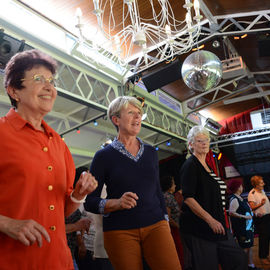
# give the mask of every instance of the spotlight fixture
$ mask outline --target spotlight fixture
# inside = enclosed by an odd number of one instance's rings
[[[134,97],[139,101],[141,102],[141,106],[144,107],[145,103],[145,98],[143,97],[138,96],[134,95],[132,96]]]
[[[204,48],[206,46],[203,44],[198,47],[193,48],[192,51],[196,51]]]
[[[236,40],[243,39],[247,37],[247,34],[244,34],[240,36],[235,36],[233,37],[235,41]]]
[[[223,125],[221,125],[217,122],[211,119],[212,118],[207,118],[207,119],[204,125],[205,128],[215,135],[218,135],[219,132],[222,126]]]
[[[222,153],[221,151],[218,155],[218,159],[219,161],[222,157]]]
[[[169,140],[166,144],[167,146],[171,146],[171,142]]]
[[[98,126],[98,122],[96,121],[92,122],[94,123],[94,126]]]
[[[156,145],[155,150],[158,151],[159,149],[158,145],[157,147]]]
[[[76,134],[80,134],[80,129],[78,128],[76,132],[78,133]]]

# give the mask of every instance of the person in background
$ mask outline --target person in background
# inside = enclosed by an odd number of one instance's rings
[[[86,255],[86,251],[84,243],[82,239],[82,234],[86,233],[87,235],[89,232],[91,222],[88,218],[84,217],[82,217],[82,212],[80,209],[82,205],[82,203],[79,208],[69,216],[65,218],[66,230],[66,234],[69,248],[70,248],[73,260],[74,268],[75,270],[79,270],[77,261],[79,261],[79,257],[83,257]],[[73,185],[74,188],[79,179],[81,174],[88,171],[88,167],[81,167],[76,169],[75,179]],[[77,255],[80,254],[81,256]]]
[[[109,260],[108,255],[104,247],[103,226],[103,215],[99,214],[93,214],[94,218],[95,232],[96,232],[94,242],[94,257],[96,264],[96,270],[113,270],[113,266]],[[104,183],[101,193],[101,198],[105,199],[107,196],[106,186]],[[105,147],[113,142],[109,139],[104,143],[103,147]]]
[[[96,264],[96,270],[113,270],[113,266],[109,260],[108,255],[104,247],[103,228],[103,216],[100,214],[94,214],[95,228],[96,233],[94,241],[94,257]],[[106,189],[106,185],[104,185],[101,194],[101,198],[106,198],[107,196]]]
[[[182,268],[184,268],[183,251],[181,240],[180,236],[179,225],[180,210],[177,202],[174,196],[175,190],[176,185],[175,184],[173,176],[165,175],[160,178],[161,189],[162,189],[168,214],[171,233],[173,237],[177,251],[179,259],[181,263]]]
[[[256,230],[259,235],[259,250],[258,248],[259,255],[260,260],[261,258],[262,263],[266,265],[270,265],[269,253],[270,231],[270,204],[269,200],[264,191],[264,186],[265,184],[262,176],[254,175],[256,176],[251,177],[251,182],[253,189],[249,192],[248,197],[248,201],[251,208],[254,213],[255,217],[255,226]]]
[[[191,253],[192,259],[192,270],[199,270],[204,269],[211,270],[217,270],[219,264],[222,269],[231,270],[243,270],[247,269],[247,257],[244,251],[237,244],[229,230],[226,228],[224,212],[225,210],[225,199],[226,185],[220,178],[216,176],[206,163],[206,156],[209,151],[210,139],[209,133],[203,126],[195,126],[190,129],[187,137],[188,147],[192,154],[181,167],[180,176],[180,183],[184,199],[180,221],[180,227],[182,240],[184,240]]]
[[[6,65],[4,77],[4,85],[13,107],[9,111],[5,117],[0,118],[0,187],[1,191],[0,200],[0,270],[8,270],[12,269],[27,270],[31,269],[46,270],[50,269],[67,270],[74,269],[70,250],[67,244],[64,217],[69,215],[77,209],[86,196],[98,186],[94,177],[88,173],[83,173],[73,190],[75,167],[70,152],[62,139],[42,118],[52,110],[57,94],[54,77],[56,70],[56,62],[49,56],[37,50],[30,50],[15,54]]]
[[[96,213],[104,214],[103,221],[104,241],[104,245],[110,260],[115,270],[143,270],[142,257],[144,257],[147,263],[152,270],[179,270],[181,268],[167,219],[167,213],[163,195],[160,188],[158,156],[154,148],[149,145],[143,143],[137,136],[141,129],[142,113],[142,109],[141,102],[134,97],[120,96],[111,102],[108,109],[108,117],[117,129],[118,135],[111,144],[98,151],[94,157],[91,166],[90,171],[96,178],[99,184],[98,188],[94,194],[87,197],[85,205],[86,210]],[[107,189],[107,199],[101,199],[100,195],[105,182]]]
[[[76,260],[78,250],[80,250],[84,243],[81,243],[81,234],[84,234],[84,232],[88,233],[89,231],[91,221],[87,218],[82,218],[82,216],[81,212],[78,208],[76,211],[69,216],[65,218],[66,230],[67,239],[69,248],[70,248],[73,260],[74,265],[74,269],[77,270],[79,269]]]
[[[88,231],[82,231],[78,232],[77,238],[78,240],[78,252],[76,260],[78,262],[78,266],[80,270],[96,269],[97,270],[97,265],[96,261],[93,256],[94,252],[94,241],[96,232],[95,231],[95,227],[93,214],[87,211],[86,212],[82,203],[79,208],[79,211],[80,209],[82,215],[82,219],[87,219],[91,225],[88,227]]]
[[[254,232],[253,217],[252,219],[253,214],[251,209],[247,201],[242,198],[241,195],[243,191],[243,187],[242,180],[237,178],[233,179],[230,179],[227,184],[227,190],[230,195],[229,200],[229,213],[232,226],[233,233],[237,240],[240,247],[244,249],[248,256],[248,269],[253,270],[257,269],[254,264],[253,261],[252,247],[254,242]]]

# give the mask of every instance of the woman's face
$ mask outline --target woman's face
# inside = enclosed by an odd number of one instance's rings
[[[176,184],[175,186],[175,182],[173,179],[172,184],[172,185],[170,189],[171,193],[174,193],[175,192]]]
[[[128,135],[135,136],[140,132],[141,126],[141,117],[142,117],[140,109],[131,104],[127,104],[129,105],[126,108],[122,108],[121,113],[120,111],[120,116],[114,118],[114,122],[118,127],[120,133]]]
[[[261,179],[257,182],[256,189],[260,190],[264,190],[263,189],[265,185],[265,184],[263,180],[264,179]]]
[[[39,115],[44,116],[52,110],[57,94],[55,87],[48,80],[48,79],[53,77],[52,73],[48,69],[43,66],[39,66],[25,72],[25,76],[22,84],[25,88],[18,90],[14,89],[15,97],[19,100],[17,103],[17,108],[18,112],[22,114]],[[43,76],[46,80],[45,82],[33,79],[34,75],[39,75],[39,78]]]
[[[210,142],[209,137],[203,134],[197,134],[199,135],[195,136],[193,143],[191,143],[191,147],[193,148],[193,153],[196,154],[207,154],[209,151],[209,144]]]
[[[240,194],[242,194],[243,190],[243,185],[241,184],[238,189],[237,192]]]

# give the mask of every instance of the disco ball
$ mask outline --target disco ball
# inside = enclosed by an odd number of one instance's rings
[[[182,70],[181,71],[183,80],[188,87],[194,90],[202,91],[203,92],[215,87],[220,81],[222,77],[222,64],[218,57],[214,54],[208,51],[200,50],[189,55],[185,60],[182,66]]]

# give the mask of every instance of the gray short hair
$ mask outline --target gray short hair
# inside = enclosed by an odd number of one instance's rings
[[[187,136],[187,140],[188,148],[192,153],[193,151],[194,150],[190,147],[190,143],[194,143],[194,139],[197,135],[202,134],[208,137],[209,139],[210,137],[209,131],[204,128],[204,126],[200,126],[196,125],[198,126],[193,126],[189,131],[188,135]]]
[[[109,106],[107,112],[108,119],[109,118],[112,122],[112,117],[115,116],[119,117],[121,112],[122,108],[125,108],[130,104],[136,107],[137,108],[143,113],[142,105],[140,101],[136,98],[131,96],[120,96],[116,98],[109,104]],[[116,125],[116,127],[118,131],[118,127]]]

